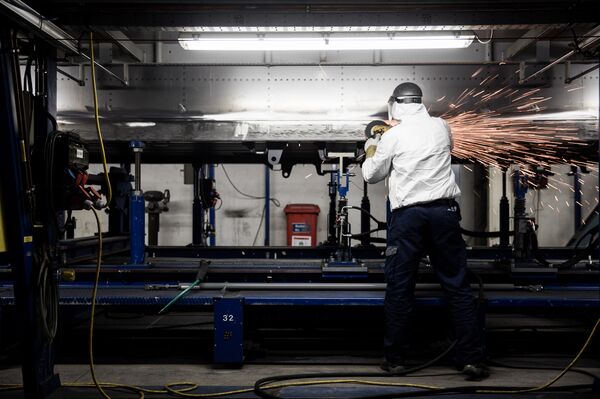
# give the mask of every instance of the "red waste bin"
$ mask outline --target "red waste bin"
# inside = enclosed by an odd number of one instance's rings
[[[289,204],[285,207],[284,211],[287,217],[287,242],[288,246],[316,246],[317,224],[318,216],[320,209],[317,205],[311,204]]]

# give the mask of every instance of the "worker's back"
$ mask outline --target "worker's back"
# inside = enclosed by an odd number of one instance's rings
[[[451,154],[452,142],[450,130],[447,123],[443,119],[431,117],[422,104],[408,104],[402,107],[406,111],[402,116],[398,124],[387,132],[381,140],[392,143],[394,154],[389,182],[390,192],[390,201],[393,209],[418,203],[427,202],[442,198],[455,198],[459,196],[460,192],[451,168]]]

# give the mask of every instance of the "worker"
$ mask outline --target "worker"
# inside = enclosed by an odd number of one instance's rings
[[[381,366],[383,370],[391,372],[402,372],[409,340],[409,319],[413,307],[415,283],[419,264],[424,255],[429,255],[432,266],[441,284],[450,309],[455,337],[457,341],[455,361],[460,370],[472,379],[480,379],[489,376],[489,371],[484,363],[483,339],[477,322],[476,303],[467,278],[466,247],[460,231],[460,210],[456,201],[460,194],[451,165],[452,135],[448,123],[440,118],[431,117],[422,102],[422,92],[418,85],[406,82],[397,86],[389,100],[387,124],[392,127],[383,134],[369,138],[365,144],[365,160],[362,166],[363,178],[369,183],[376,183],[388,178],[389,196],[392,212],[388,223],[385,274],[387,284],[384,306],[386,325],[384,341],[385,358]]]

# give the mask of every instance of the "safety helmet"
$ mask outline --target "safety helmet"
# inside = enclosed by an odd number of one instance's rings
[[[421,103],[423,94],[419,86],[411,82],[406,82],[397,86],[394,90],[392,95],[387,102],[392,105],[394,102],[401,103]]]

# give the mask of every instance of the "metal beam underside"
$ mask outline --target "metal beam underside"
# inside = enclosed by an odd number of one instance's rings
[[[266,148],[284,148],[284,158],[293,163],[322,163],[316,150],[325,146],[338,145],[342,151],[354,151],[364,139],[363,130],[369,120],[386,118],[385,100],[395,85],[407,80],[416,81],[426,94],[425,102],[433,116],[442,114],[464,90],[480,86],[483,80],[499,76],[488,85],[489,92],[508,84],[517,88],[517,65],[396,65],[272,66],[151,65],[130,65],[130,87],[124,90],[119,82],[107,75],[99,74],[99,95],[101,123],[109,161],[130,160],[129,140],[141,140],[148,143],[143,162],[160,163],[191,162],[201,158],[205,162],[266,163]],[[597,115],[587,110],[595,104],[598,94],[597,71],[577,81],[577,86],[564,86],[561,68],[555,68],[549,75],[535,78],[540,96],[551,97],[545,110],[534,115],[542,123],[555,123],[556,119],[544,122],[544,112],[575,111],[580,116],[569,121],[578,126],[580,138],[594,141],[597,137]],[[59,80],[59,124],[62,130],[74,130],[92,144],[92,162],[97,162],[95,125],[91,116],[92,100],[89,88],[79,86],[65,77]],[[572,65],[573,72],[586,69],[588,65]],[[582,157],[588,158],[594,150],[582,149]],[[65,67],[66,71],[78,72],[77,67]],[[530,90],[530,86],[521,88],[522,92]],[[500,102],[496,106],[500,107],[507,104]]]
[[[136,26],[161,27],[212,26],[401,26],[441,26],[445,25],[462,26],[489,25],[530,25],[534,23],[560,23],[593,22],[597,19],[592,11],[594,5],[593,1],[574,2],[561,0],[535,1],[510,1],[506,0],[490,1],[410,1],[311,1],[310,3],[295,1],[254,1],[251,8],[246,1],[225,1],[217,2],[145,1],[142,8],[137,1],[61,1],[47,1],[43,8],[67,25],[80,25],[84,20],[88,25],[101,26],[129,27]]]
[[[106,30],[104,33],[114,40],[116,44],[137,62],[144,62],[144,51],[140,48],[132,41],[122,31],[118,30]]]
[[[526,33],[519,39],[516,40],[505,52],[506,60],[511,60],[550,31],[557,27],[554,25],[548,25],[550,26],[537,27],[530,30]]]

